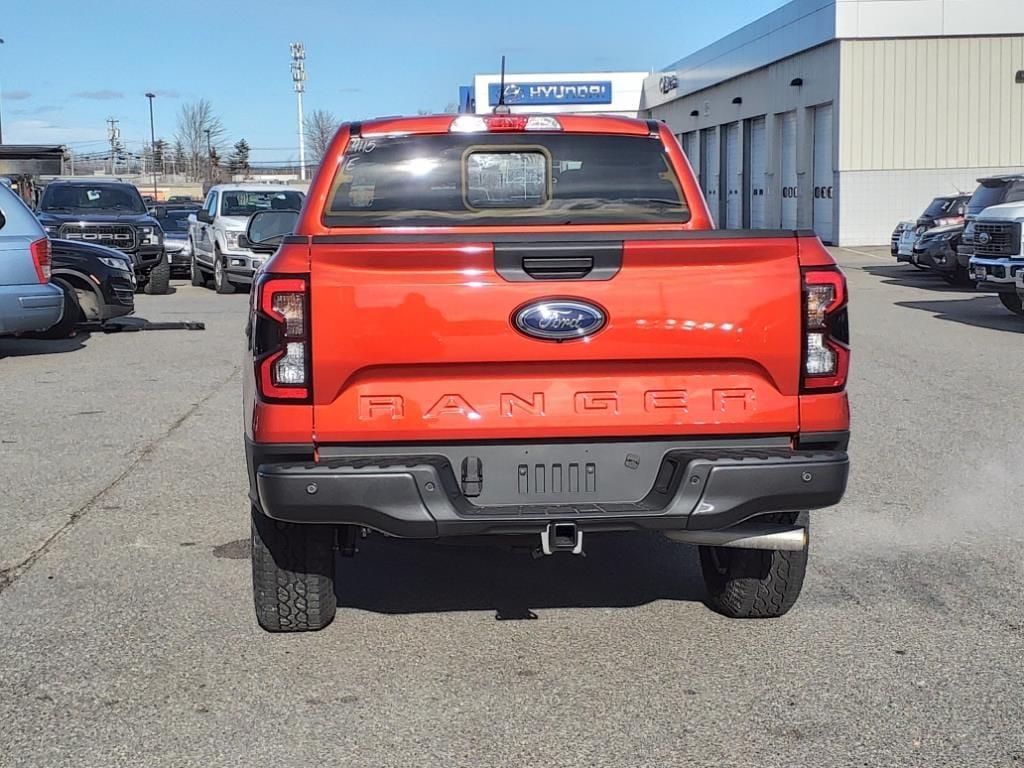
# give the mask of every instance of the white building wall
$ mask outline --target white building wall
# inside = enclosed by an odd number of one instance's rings
[[[842,244],[859,245],[886,243],[895,221],[916,217],[934,195],[973,190],[977,177],[1024,169],[1024,84],[1015,83],[1015,72],[1024,69],[1024,35],[991,37],[956,37],[885,40],[845,40],[840,43],[839,156],[839,239]],[[1024,17],[1024,0],[1020,0],[1019,15]]]

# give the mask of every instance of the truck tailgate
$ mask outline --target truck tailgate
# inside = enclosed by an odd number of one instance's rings
[[[801,345],[801,288],[795,236],[732,237],[719,231],[656,239],[625,238],[621,235],[621,268],[608,279],[508,280],[495,270],[495,244],[485,235],[475,242],[388,241],[386,237],[315,237],[311,250],[312,375],[315,437],[318,443],[661,436],[792,434],[798,430],[798,398]],[[600,306],[608,317],[604,328],[588,339],[556,342],[527,337],[513,326],[512,316],[524,303],[547,298],[574,298]],[[537,244],[522,236],[525,249]]]

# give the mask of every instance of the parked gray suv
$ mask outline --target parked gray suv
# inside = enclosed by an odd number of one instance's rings
[[[64,295],[60,288],[50,283],[51,265],[50,240],[32,212],[10,188],[0,184],[0,336],[45,331],[60,321],[64,310]]]

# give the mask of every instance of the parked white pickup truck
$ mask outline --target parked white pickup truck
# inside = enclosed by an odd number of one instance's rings
[[[969,261],[970,277],[977,282],[979,288],[997,291],[1001,301],[1007,309],[1019,315],[1024,315],[1021,295],[1017,289],[1024,271],[1024,202],[1012,202],[987,207],[974,219],[974,254]]]
[[[248,219],[252,214],[262,210],[300,210],[305,196],[301,191],[282,185],[258,184],[221,184],[211,188],[202,209],[189,217],[189,238],[192,253],[191,270],[192,285],[204,287],[211,278],[218,293],[233,293],[237,287],[252,285],[255,274],[267,257],[239,246],[239,237],[244,234]]]

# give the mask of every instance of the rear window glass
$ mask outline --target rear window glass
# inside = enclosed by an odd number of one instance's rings
[[[221,209],[221,216],[250,216],[258,211],[271,209],[278,210],[301,210],[303,198],[301,192],[291,191],[224,191]]]
[[[926,209],[922,216],[927,217],[938,217],[944,214],[952,212],[958,205],[958,199],[940,198],[936,198]]]
[[[1024,200],[1024,181],[1012,181],[1007,183],[999,183],[992,185],[980,185],[972,196],[968,205],[968,211],[973,214],[979,213],[983,209],[993,205]]]
[[[405,136],[355,139],[339,165],[324,220],[329,226],[433,226],[508,224],[682,223],[689,220],[689,209],[661,141],[649,137],[531,133],[496,133]]]

